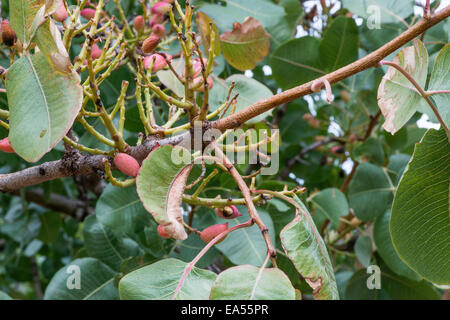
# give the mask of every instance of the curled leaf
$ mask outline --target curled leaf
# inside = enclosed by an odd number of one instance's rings
[[[188,157],[187,161],[175,161],[180,152],[188,151],[180,146],[173,147],[169,145],[165,145],[153,151],[149,155],[143,162],[136,181],[138,194],[146,210],[151,213],[158,224],[162,225],[164,229],[170,237],[179,240],[185,240],[187,237],[183,224],[183,219],[181,206],[183,193],[186,185],[186,182],[193,165]]]
[[[422,97],[406,77],[393,67],[389,67],[379,86],[378,93],[378,103],[381,111],[385,118],[384,129],[394,135],[414,114],[420,107]],[[399,65],[407,71],[417,82],[423,89],[426,83],[428,67],[428,54],[426,49],[421,41],[415,40],[413,46],[407,47],[400,51],[392,61]]]
[[[237,69],[243,71],[252,69],[269,54],[270,48],[270,36],[259,21],[249,16],[242,24],[238,23],[234,23],[232,31],[228,31],[221,35],[220,39],[223,53],[228,63]]]
[[[333,300],[339,298],[337,287],[332,265],[324,242],[314,223],[310,214],[304,205],[296,195],[293,199],[285,199],[295,206],[296,210],[296,216],[294,220],[284,227],[280,234],[282,245],[286,254],[293,263],[298,272],[302,275],[313,290],[314,298],[318,300],[327,299]]]
[[[183,219],[181,206],[182,202],[182,197],[186,186],[186,182],[193,165],[191,164],[182,169],[182,170],[175,178],[172,183],[170,187],[169,192],[167,199],[167,216],[169,223],[163,225],[164,230],[170,235],[174,238],[180,240],[185,240],[187,237],[183,224]]]

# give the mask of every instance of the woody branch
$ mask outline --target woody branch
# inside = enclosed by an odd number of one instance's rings
[[[314,80],[275,95],[267,99],[263,99],[241,111],[211,123],[211,127],[223,132],[228,129],[236,128],[247,121],[261,114],[278,106],[312,93],[312,84],[316,81],[328,82],[333,84],[372,67],[378,67],[380,61],[430,28],[450,16],[450,5],[427,17],[422,19],[413,26],[391,41],[363,58],[333,72]],[[106,156],[98,155],[88,155],[81,154],[75,159],[66,159],[50,162],[14,173],[0,175],[0,192],[10,192],[25,187],[67,176],[91,174],[97,170],[103,170],[103,160]],[[131,147],[128,153],[141,162],[156,144],[156,140],[150,140],[137,147]],[[190,135],[184,135],[160,140],[158,144],[179,144]],[[41,169],[45,170],[44,176]]]

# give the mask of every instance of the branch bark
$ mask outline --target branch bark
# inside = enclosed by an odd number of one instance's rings
[[[98,174],[103,175],[104,170],[103,159],[107,158],[106,156],[98,155],[83,154],[75,152],[66,154],[62,159],[55,161],[48,162],[13,173],[7,174],[0,174],[0,191],[5,193],[14,191],[25,187],[39,184],[48,181],[60,178],[76,175],[85,175]],[[130,154],[141,163],[157,143],[161,145],[170,144],[178,144],[190,135],[186,134],[172,137],[160,140],[147,140],[139,146],[131,148]]]
[[[381,60],[433,26],[450,16],[450,4],[443,9],[427,18],[424,18],[393,40],[365,57],[331,73],[314,80],[260,101],[237,113],[211,123],[211,127],[223,131],[237,127],[249,120],[275,107],[312,93],[311,86],[314,81],[326,81],[333,84],[369,68],[378,66]],[[0,175],[0,192],[11,192],[21,188],[64,177],[99,173],[104,173],[103,160],[106,156],[78,154],[77,157],[69,156],[57,161],[49,162],[14,173]],[[190,134],[185,134],[180,136],[172,137],[158,141],[153,140],[145,141],[142,145],[131,148],[130,154],[140,162],[149,154],[157,141],[160,145],[167,144],[178,144],[188,138]]]
[[[450,4],[443,9],[427,18],[423,18],[413,26],[391,41],[363,58],[322,77],[285,91],[266,99],[261,100],[241,111],[225,118],[212,123],[212,127],[223,131],[235,128],[249,120],[275,107],[312,93],[311,86],[316,81],[323,81],[327,80],[330,84],[334,84],[353,75],[372,67],[377,67],[381,60],[421,34],[428,29],[450,16]]]

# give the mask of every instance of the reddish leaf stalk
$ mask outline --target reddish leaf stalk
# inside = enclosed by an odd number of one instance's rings
[[[214,148],[217,157],[220,158],[224,165],[227,169],[236,182],[245,200],[246,205],[248,209],[250,216],[259,227],[263,235],[269,253],[271,257],[271,261],[275,267],[277,266],[276,261],[276,252],[275,248],[272,243],[269,234],[268,229],[263,222],[258,214],[255,206],[252,200],[252,197],[249,189],[244,180],[237,170],[233,165],[229,159],[225,156],[220,148],[216,145]]]
[[[249,227],[253,225],[254,223],[253,219],[251,219],[244,223],[235,226],[226,230],[218,235],[206,245],[190,263],[186,267],[175,290],[173,297],[172,295],[172,300],[175,300],[181,289],[187,277],[197,262],[205,255],[208,250],[220,240],[227,235],[232,232],[239,229]]]

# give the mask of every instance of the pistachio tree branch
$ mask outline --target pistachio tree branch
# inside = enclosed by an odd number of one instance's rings
[[[64,177],[75,175],[88,175],[99,171],[103,172],[103,163],[104,155],[85,155],[80,153],[75,157],[64,156],[61,160],[49,162],[13,173],[0,175],[0,192],[10,192],[21,188]],[[378,66],[380,61],[428,29],[450,16],[450,4],[441,10],[421,20],[397,37],[385,45],[363,58],[316,80],[327,80],[331,85],[369,68]],[[269,98],[261,100],[243,110],[211,123],[211,127],[223,131],[237,127],[249,120],[275,107],[312,93],[311,86],[313,81],[309,82],[280,93]],[[156,144],[156,140],[149,140],[139,146],[131,147],[129,153],[140,162],[145,158]],[[177,144],[183,141],[189,134],[185,134],[157,141],[161,144]]]
[[[254,104],[241,111],[211,123],[212,127],[223,131],[237,127],[249,120],[284,103],[290,102],[313,92],[311,88],[313,83],[317,81],[327,81],[332,85],[342,80],[372,67],[377,67],[380,61],[430,28],[450,16],[450,4],[444,8],[432,15],[419,21],[414,25],[394,39],[370,54],[352,63],[322,77],[280,93],[269,98],[260,100]]]
[[[66,153],[62,159],[45,163],[22,170],[14,173],[4,174],[0,174],[0,192],[11,192],[29,186],[35,185],[55,179],[77,175],[83,175],[98,174],[103,175],[104,169],[103,159],[107,157],[104,155],[99,155],[83,154],[80,152],[74,152],[70,153]],[[170,144],[179,144],[183,139],[188,138],[189,134],[185,134],[160,140],[152,139],[148,139],[139,146],[131,147],[129,153],[133,157],[140,162],[146,157],[157,144],[161,145]]]

